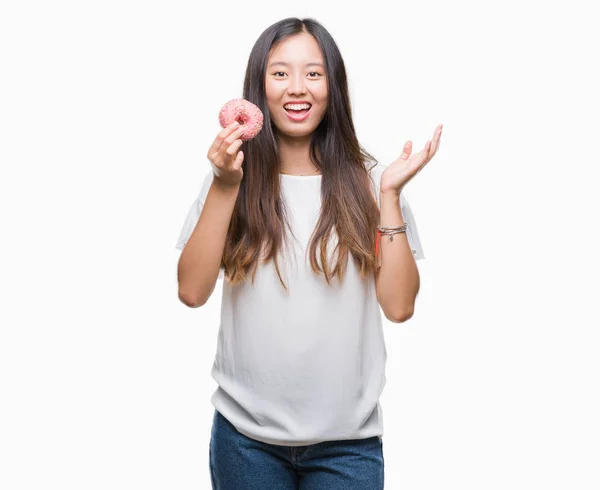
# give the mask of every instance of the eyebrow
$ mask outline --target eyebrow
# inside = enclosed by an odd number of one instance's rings
[[[289,66],[289,64],[285,62],[281,61],[274,61],[276,62],[272,62],[269,66],[269,68],[275,65],[278,65]],[[323,64],[322,63],[314,62],[310,62],[305,65],[306,67],[311,66],[318,66],[322,68],[324,68]]]

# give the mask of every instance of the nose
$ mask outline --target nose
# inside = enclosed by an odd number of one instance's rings
[[[294,75],[289,78],[288,92],[290,95],[294,94],[298,95],[299,94],[303,94],[306,92],[305,87],[305,78],[301,75]]]

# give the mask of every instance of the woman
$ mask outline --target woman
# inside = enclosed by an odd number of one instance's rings
[[[423,151],[412,156],[409,141],[399,159],[384,169],[358,143],[352,122],[346,74],[341,54],[330,34],[316,20],[287,18],[267,28],[251,49],[242,96],[259,107],[264,115],[264,127],[255,138],[242,143],[235,123],[219,132],[207,154],[212,167],[185,221],[176,247],[183,250],[178,265],[179,298],[190,307],[202,306],[212,294],[217,278],[228,278],[223,284],[222,310],[217,352],[211,374],[219,386],[210,400],[215,408],[211,437],[209,462],[213,488],[221,490],[256,489],[381,489],[384,481],[383,424],[379,398],[385,383],[385,350],[380,307],[390,321],[401,322],[411,317],[420,281],[415,259],[424,258],[413,215],[400,189],[433,157],[439,142],[441,125]],[[389,234],[378,239],[380,222]]]

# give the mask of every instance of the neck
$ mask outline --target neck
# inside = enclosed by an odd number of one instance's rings
[[[279,145],[279,151],[280,169],[281,173],[292,175],[318,175],[320,171],[310,158],[310,151],[311,135],[295,138],[290,137],[286,135],[279,135],[278,141]]]

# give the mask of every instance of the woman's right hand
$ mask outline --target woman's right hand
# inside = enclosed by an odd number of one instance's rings
[[[244,157],[243,151],[237,151],[243,142],[240,138],[243,129],[237,121],[229,125],[220,132],[209,149],[207,156],[213,166],[214,180],[220,185],[227,188],[238,186],[242,180],[243,174],[242,164]]]

